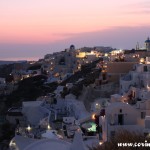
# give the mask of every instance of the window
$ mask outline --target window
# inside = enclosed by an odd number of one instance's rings
[[[144,87],[144,84],[142,79],[141,82],[141,87]]]
[[[121,90],[122,89],[122,85],[120,85]]]
[[[146,115],[146,112],[141,112],[141,119],[144,119]]]
[[[136,71],[136,66],[134,68]]]
[[[144,72],[147,72],[148,70],[147,66],[144,66],[143,70],[144,68]]]
[[[102,74],[103,81],[104,80],[108,79],[106,78],[106,74]]]

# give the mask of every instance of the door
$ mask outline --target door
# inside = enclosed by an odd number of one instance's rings
[[[124,123],[124,115],[122,114],[118,114],[118,125],[123,125]]]

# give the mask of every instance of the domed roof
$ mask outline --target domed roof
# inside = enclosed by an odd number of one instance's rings
[[[72,45],[70,45],[70,49],[75,49],[75,47],[72,43]]]
[[[25,137],[18,135],[14,135],[16,136],[12,139],[16,144],[16,146],[15,147],[20,150],[70,150],[71,148],[72,143],[70,143],[60,139],[55,139],[51,138],[50,140],[50,138],[34,139],[26,137]]]
[[[150,43],[150,41],[149,36],[145,42],[146,43]]]

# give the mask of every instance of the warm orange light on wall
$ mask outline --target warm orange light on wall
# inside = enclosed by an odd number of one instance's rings
[[[92,117],[93,121],[94,120],[97,118],[95,116],[97,115],[93,114]]]

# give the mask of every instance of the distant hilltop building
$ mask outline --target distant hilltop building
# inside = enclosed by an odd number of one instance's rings
[[[147,51],[150,51],[150,41],[149,36],[145,42],[145,47]]]
[[[150,51],[150,41],[149,36],[146,41],[145,39],[144,47],[140,47],[139,42],[137,42],[136,46],[136,50],[141,50]]]
[[[70,50],[75,50],[75,46],[73,45],[71,45],[70,48]]]

